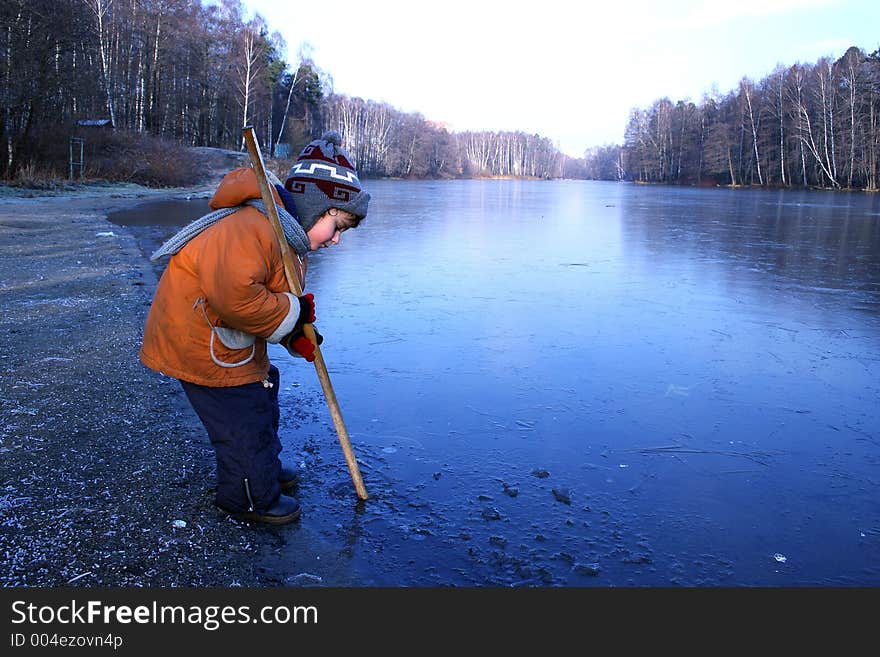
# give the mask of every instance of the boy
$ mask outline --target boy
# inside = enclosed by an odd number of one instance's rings
[[[278,408],[279,372],[268,360],[266,343],[280,343],[292,354],[313,362],[315,346],[303,335],[302,325],[316,321],[313,295],[293,296],[287,285],[276,235],[264,211],[254,170],[245,167],[226,174],[210,202],[213,212],[189,224],[164,244],[152,257],[172,256],[158,284],[146,323],[140,360],[147,367],[180,380],[187,397],[206,428],[217,458],[216,507],[238,519],[276,524],[292,523],[301,513],[297,499],[284,494],[295,486],[295,472],[279,461]],[[357,226],[366,215],[370,196],[364,189],[336,131],[331,131],[304,147],[283,186],[275,185],[276,203],[287,242],[298,257],[300,283],[304,283],[307,252],[337,244],[343,231]]]

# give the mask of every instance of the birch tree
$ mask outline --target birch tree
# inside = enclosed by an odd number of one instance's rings
[[[782,186],[787,186],[788,182],[786,168],[787,163],[786,156],[787,149],[785,123],[786,114],[785,107],[785,69],[777,68],[768,80],[768,90],[771,101],[769,105],[771,114],[775,121],[775,140],[777,151],[777,158],[779,166],[779,175]]]
[[[880,48],[866,57],[862,65],[864,71],[863,80],[865,91],[867,109],[866,128],[867,132],[866,141],[865,173],[866,177],[866,191],[878,191],[878,162],[880,154]]]
[[[857,116],[860,108],[860,91],[863,86],[861,78],[861,73],[863,69],[861,65],[863,60],[862,53],[855,48],[849,48],[838,63],[841,72],[840,78],[843,89],[847,95],[847,101],[849,124],[849,154],[847,182],[847,187],[852,189],[854,175],[856,167],[857,126],[858,122]]]
[[[256,88],[265,69],[265,56],[266,50],[264,41],[254,24],[246,26],[242,31],[241,38],[241,52],[237,66],[238,86],[242,111],[242,126],[249,126],[251,105]],[[243,134],[240,139],[240,150],[246,149]]]
[[[750,80],[744,78],[740,83],[740,92],[745,98],[752,138],[755,162],[759,183],[762,187],[764,183],[761,168],[761,161],[758,146],[758,130],[755,117],[756,113],[753,103],[753,97],[754,93],[752,84]]]
[[[100,58],[102,79],[107,109],[111,125],[115,128],[116,124],[115,108],[112,93],[111,64],[109,56],[109,39],[108,26],[111,8],[114,0],[89,0],[90,6],[95,18],[97,48]]]
[[[839,187],[837,180],[837,164],[835,148],[835,125],[834,121],[836,100],[835,87],[835,77],[832,65],[828,58],[821,58],[815,69],[817,82],[816,92],[821,109],[821,120],[818,129],[821,133],[820,149],[825,158],[822,167],[835,187]]]

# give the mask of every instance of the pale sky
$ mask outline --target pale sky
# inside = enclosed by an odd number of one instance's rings
[[[715,85],[722,94],[732,90],[743,76],[758,82],[779,64],[812,63],[824,56],[839,58],[851,44],[870,53],[880,47],[880,0],[729,0],[725,2],[690,0],[578,2],[574,0],[488,1],[441,0],[437,3],[382,0],[299,2],[271,0],[243,0],[246,8],[259,13],[288,43],[287,62],[295,63],[301,44],[309,43],[314,63],[332,76],[336,93],[384,102],[404,112],[420,112],[426,119],[445,123],[451,130],[519,130],[548,137],[566,154],[580,158],[588,147],[621,142],[631,108],[645,108],[661,97],[698,102]]]

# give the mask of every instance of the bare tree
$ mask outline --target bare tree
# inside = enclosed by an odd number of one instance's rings
[[[109,40],[108,21],[110,9],[114,0],[88,0],[96,21],[97,41],[97,49],[99,53],[101,65],[101,74],[104,90],[107,110],[112,127],[116,126],[115,108],[112,96],[111,63],[109,55]]]
[[[274,141],[274,143],[280,143],[286,126],[289,114],[291,102],[297,83],[301,67],[297,66],[289,83],[289,88],[285,104],[285,108],[280,121],[280,125],[277,136]]]
[[[866,190],[871,191],[878,191],[878,152],[880,152],[880,48],[866,57],[862,65],[864,70],[863,81],[868,111],[866,122],[867,137],[865,162]]]
[[[756,166],[759,183],[762,187],[764,183],[761,168],[761,161],[758,148],[758,131],[755,118],[756,111],[753,107],[752,97],[754,92],[751,81],[744,78],[740,83],[740,93],[744,96],[747,106]]]
[[[768,79],[768,91],[772,100],[770,104],[770,110],[776,122],[776,144],[778,151],[777,157],[779,166],[780,181],[783,186],[787,186],[788,182],[786,170],[786,152],[787,146],[786,142],[785,119],[786,115],[785,106],[785,70],[779,66]]]
[[[251,104],[256,87],[265,69],[264,63],[265,59],[265,42],[258,30],[257,25],[251,24],[243,29],[241,35],[241,53],[237,66],[238,86],[242,111],[242,126],[249,125]],[[245,149],[244,136],[240,137],[240,151]]]
[[[855,169],[855,165],[857,134],[857,113],[859,109],[859,91],[862,87],[861,76],[863,55],[857,48],[849,48],[838,63],[841,70],[840,79],[843,87],[847,94],[847,103],[849,111],[850,130],[849,135],[849,159],[847,183],[847,188],[852,188]]]
[[[839,187],[837,180],[837,166],[835,148],[835,133],[834,114],[836,102],[835,87],[835,74],[830,60],[822,57],[815,68],[818,84],[817,93],[821,109],[821,146],[824,156],[822,167],[835,187]]]

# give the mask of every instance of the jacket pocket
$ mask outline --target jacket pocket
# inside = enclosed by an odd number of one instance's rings
[[[256,340],[256,336],[244,332],[236,329],[216,326],[213,329],[216,333],[221,343],[228,348],[233,350],[244,349],[253,346]]]
[[[193,310],[200,308],[211,330],[211,334],[209,346],[210,355],[213,362],[220,367],[231,368],[242,366],[252,361],[255,355],[256,345],[256,336],[233,328],[215,326],[209,317],[205,305],[204,297],[198,297],[194,303]],[[219,338],[220,342],[229,350],[241,350],[250,347],[250,354],[245,358],[236,362],[229,362],[220,360],[215,353],[215,337]]]

